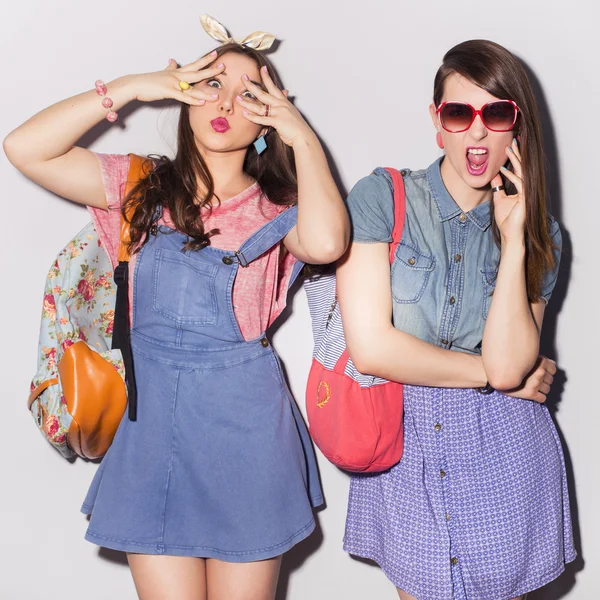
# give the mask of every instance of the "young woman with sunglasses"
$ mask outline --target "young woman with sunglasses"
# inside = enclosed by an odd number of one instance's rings
[[[140,599],[273,599],[282,554],[311,533],[315,526],[312,508],[323,503],[315,459],[305,425],[286,386],[278,359],[264,333],[285,307],[288,288],[305,263],[329,263],[345,252],[349,228],[347,214],[316,136],[289,100],[261,46],[274,38],[267,34],[249,36],[260,48],[227,40],[223,27],[211,20],[209,28],[224,45],[197,61],[179,68],[172,59],[165,71],[123,77],[47,108],[9,135],[4,144],[7,156],[27,177],[55,193],[90,207],[107,247],[118,247],[121,209],[134,205],[131,228],[134,251],[132,348],[138,391],[137,421],[123,420],[112,445],[99,468],[81,510],[91,516],[86,538],[98,545],[126,552]],[[163,156],[128,198],[122,198],[130,159],[123,155],[98,155],[74,145],[87,131],[134,99],[148,102],[170,98],[181,102],[177,153],[173,161]]]
[[[350,357],[359,371],[404,383],[405,454],[396,466],[382,474],[352,477],[344,547],[349,553],[376,561],[397,588],[401,600],[504,600],[519,598],[557,577],[574,555],[564,461],[559,438],[544,403],[556,370],[554,362],[537,354],[544,311],[556,281],[561,245],[559,225],[546,211],[546,185],[540,121],[528,76],[516,58],[496,43],[481,40],[462,43],[447,52],[435,80],[431,114],[439,147],[445,149],[444,156],[423,171],[402,171],[407,199],[405,228],[390,271],[388,248],[394,223],[391,178],[380,168],[357,184],[347,199],[353,227],[353,244],[337,269],[338,294]]]

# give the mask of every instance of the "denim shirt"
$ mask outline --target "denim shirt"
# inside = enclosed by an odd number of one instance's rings
[[[485,324],[495,286],[501,252],[493,239],[489,200],[464,213],[449,194],[443,182],[440,171],[441,157],[427,169],[413,172],[403,170],[406,198],[406,213],[404,230],[391,267],[391,284],[393,300],[393,321],[396,328],[437,346],[458,351],[479,354]],[[352,224],[354,242],[391,242],[393,225],[393,190],[391,178],[384,169],[379,168],[355,185],[346,201]],[[540,295],[547,303],[555,285],[560,258],[561,238],[559,225],[552,217],[548,217],[549,232],[554,244],[555,267],[545,274]]]

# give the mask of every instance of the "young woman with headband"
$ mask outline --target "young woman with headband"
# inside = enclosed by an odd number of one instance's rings
[[[8,157],[28,178],[61,196],[89,206],[106,241],[118,246],[120,211],[132,206],[132,349],[138,391],[137,421],[124,419],[97,472],[82,509],[91,516],[86,538],[96,544],[126,552],[139,596],[143,599],[273,599],[282,554],[314,530],[313,508],[323,503],[315,459],[305,425],[284,381],[279,361],[264,333],[285,308],[287,291],[304,263],[331,263],[345,251],[349,234],[347,214],[317,137],[290,102],[263,50],[269,49],[274,37],[260,31],[237,43],[216,20],[203,16],[204,29],[223,44],[215,51],[181,68],[172,60],[165,71],[122,77],[45,109],[11,133],[3,143]],[[153,161],[152,169],[128,198],[121,197],[130,164],[128,156],[95,154],[74,144],[104,118],[115,122],[119,110],[134,99],[149,102],[167,98],[181,101],[177,156]]]

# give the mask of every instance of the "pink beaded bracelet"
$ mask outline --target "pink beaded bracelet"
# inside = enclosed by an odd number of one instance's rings
[[[106,86],[102,80],[97,80],[95,83],[95,88],[98,95],[103,97],[102,106],[108,110],[106,118],[109,122],[113,123],[118,120],[118,115],[115,111],[111,110],[113,103],[112,99],[106,96],[107,92]]]

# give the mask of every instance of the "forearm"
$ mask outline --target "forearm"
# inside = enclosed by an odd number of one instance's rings
[[[349,239],[349,220],[345,206],[330,171],[324,151],[315,134],[294,144],[294,151],[298,182],[298,209],[297,232],[298,242],[309,259],[309,262],[320,263],[332,262],[341,256],[346,249]]]
[[[362,372],[405,384],[435,387],[470,388],[486,386],[487,378],[480,356],[442,349],[396,329],[391,324],[390,327],[378,332],[374,332],[365,339],[348,339],[349,352],[357,369]]]
[[[521,241],[503,245],[497,281],[483,334],[482,351],[483,363],[491,385],[498,389],[513,389],[520,385],[523,380],[533,367],[537,359],[539,351],[539,332],[527,296],[525,269],[525,247]]]
[[[4,148],[8,158],[14,165],[26,174],[30,166],[53,160],[67,153],[84,134],[106,117],[107,109],[102,106],[102,99],[94,89],[64,100],[45,109],[31,118],[8,135],[4,142]],[[129,77],[122,77],[107,84],[108,96],[114,101],[111,110],[116,112],[129,102],[134,99]]]

